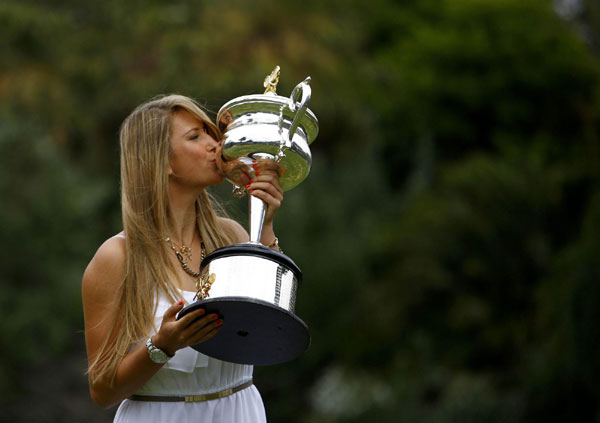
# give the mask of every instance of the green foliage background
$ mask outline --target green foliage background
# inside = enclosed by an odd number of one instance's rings
[[[305,272],[296,312],[311,327],[312,347],[295,362],[254,370],[271,422],[451,422],[596,421],[600,420],[600,272],[597,259],[600,248],[600,7],[590,1],[508,0],[235,1],[5,0],[0,3],[0,311],[0,421],[110,421],[115,410],[101,411],[87,397],[80,288],[81,273],[102,241],[120,229],[117,135],[120,122],[136,105],[160,93],[177,92],[195,97],[213,112],[232,97],[261,91],[263,78],[278,64],[283,68],[278,93],[286,95],[309,74],[313,78],[311,108],[320,119],[320,134],[312,148],[314,162],[310,178],[288,194],[276,222],[281,245]],[[234,216],[244,217],[243,205],[229,197],[225,186],[216,190]]]

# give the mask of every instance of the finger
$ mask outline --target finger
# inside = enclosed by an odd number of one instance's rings
[[[282,189],[279,177],[276,173],[272,172],[261,172],[257,171],[254,178],[250,182],[250,184],[259,182],[266,183],[272,185],[274,189],[275,189],[283,195],[283,189]]]
[[[185,329],[182,333],[184,336],[189,337],[193,336],[194,333],[200,330],[206,326],[218,320],[219,320],[219,316],[215,312],[206,316],[197,319],[190,323]]]
[[[285,169],[278,163],[272,160],[260,160],[253,164],[253,168],[257,174],[266,173],[271,173],[277,176],[277,177],[281,177],[285,173]]]
[[[200,344],[209,340],[215,336],[219,332],[220,328],[221,327],[219,327],[207,333],[205,333],[200,336],[196,337],[192,340],[190,340],[189,346],[192,346]]]
[[[272,185],[275,189],[283,194],[283,191],[281,186],[279,177],[275,174],[271,173],[263,173],[257,172],[255,178],[254,177],[250,183],[256,183],[260,182],[265,183]]]
[[[266,204],[269,209],[274,209],[276,210],[280,208],[281,204],[281,199],[275,197],[269,193],[259,189],[255,189],[257,190],[252,190],[251,195],[262,200]]]
[[[189,340],[190,345],[194,345],[199,343],[204,342],[216,335],[223,326],[223,320],[219,319],[210,323],[206,325],[191,336]]]
[[[200,308],[200,309],[195,310],[187,314],[180,319],[180,324],[185,328],[189,327],[190,325],[194,323],[199,319],[200,319],[204,316],[206,312],[204,309]]]
[[[191,334],[187,335],[185,345],[192,346],[199,343],[204,342],[213,336],[222,327],[222,323],[215,322],[208,324]]]
[[[181,300],[176,303],[172,304],[165,312],[163,316],[163,320],[175,320],[175,317],[179,311],[183,308],[184,302],[185,301]]]
[[[262,191],[268,194],[268,195],[281,202],[283,199],[283,194],[271,185],[266,183],[255,182],[248,185],[247,189],[250,194],[258,191]]]
[[[283,190],[279,180],[276,176],[272,175],[263,175],[254,178],[248,185],[247,189],[262,189],[270,192],[274,196],[283,197]]]

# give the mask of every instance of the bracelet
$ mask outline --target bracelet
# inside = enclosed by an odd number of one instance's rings
[[[279,251],[283,253],[279,245],[279,242],[277,237],[276,236],[274,240],[270,245],[266,246],[272,249],[274,249],[276,246],[279,250]]]

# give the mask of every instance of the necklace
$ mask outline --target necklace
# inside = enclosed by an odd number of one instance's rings
[[[197,291],[193,301],[200,299],[202,300],[208,298],[210,288],[215,279],[215,275],[213,274],[202,276],[200,272],[196,272],[190,269],[183,256],[185,254],[189,261],[191,258],[191,247],[182,246],[181,250],[177,248],[169,236],[165,240],[174,252],[184,271],[189,275],[194,278],[196,289]],[[204,242],[201,239],[201,262],[206,256],[206,250]]]
[[[168,237],[164,239],[169,245],[174,252],[184,271],[191,276],[195,278],[200,278],[200,272],[195,272],[191,269],[189,267],[186,261],[191,261],[191,247],[182,246],[179,250],[171,239],[172,238]],[[201,260],[205,260],[206,252],[205,246],[203,241],[201,241]],[[187,260],[183,257],[186,256]]]
[[[186,260],[184,261],[191,261],[192,257],[192,249],[190,245],[190,247],[186,246],[182,243],[181,248],[177,248],[175,243],[170,237],[166,237],[165,240],[170,246],[173,251],[177,253],[178,252],[183,256],[185,256]],[[195,232],[192,240],[192,244],[195,238]]]

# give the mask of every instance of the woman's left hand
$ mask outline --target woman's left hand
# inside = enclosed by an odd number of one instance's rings
[[[284,172],[282,167],[277,163],[271,160],[259,160],[253,166],[256,175],[254,179],[250,181],[246,188],[250,195],[263,200],[265,207],[265,212],[264,225],[272,225],[276,213],[280,207],[283,199],[283,191],[280,184],[279,178]]]

